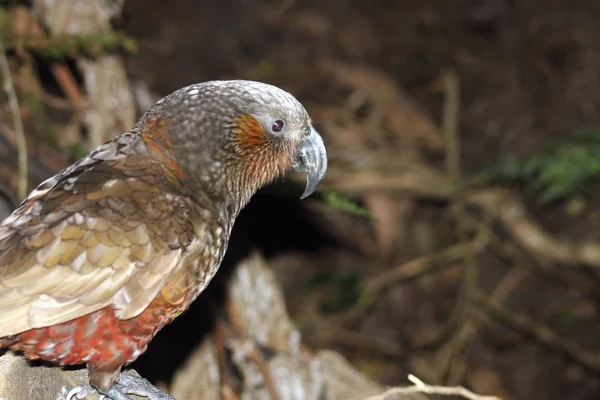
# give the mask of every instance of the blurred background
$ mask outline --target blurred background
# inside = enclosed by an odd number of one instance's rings
[[[303,177],[290,176],[260,192],[238,219],[225,263],[214,282],[189,311],[161,332],[133,368],[180,399],[245,398],[335,399],[366,398],[392,386],[409,386],[408,373],[432,385],[462,385],[477,393],[508,399],[600,399],[600,242],[600,191],[596,183],[600,170],[600,7],[598,0],[222,0],[60,0],[0,1],[0,32],[4,49],[0,67],[4,90],[0,96],[0,216],[5,217],[32,188],[105,141],[131,128],[140,114],[161,97],[185,85],[212,79],[251,79],[271,83],[290,91],[302,101],[328,145],[330,171],[317,194],[301,202]],[[380,399],[421,397],[381,395]]]

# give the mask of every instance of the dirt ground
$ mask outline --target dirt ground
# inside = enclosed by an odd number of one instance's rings
[[[127,0],[123,16],[113,24],[138,40],[139,51],[125,60],[132,82],[144,82],[153,94],[163,95],[187,84],[212,79],[244,78],[269,82],[291,91],[305,104],[329,149],[331,167],[322,195],[300,203],[285,183],[262,191],[236,222],[230,253],[259,247],[284,287],[289,309],[309,348],[338,350],[369,376],[386,385],[406,385],[409,372],[434,385],[464,385],[477,392],[508,399],[600,399],[600,360],[599,321],[600,277],[594,265],[560,258],[525,239],[536,236],[528,230],[520,237],[519,218],[508,220],[499,209],[466,199],[464,203],[444,194],[443,181],[470,176],[512,155],[529,156],[555,139],[571,137],[576,131],[600,127],[600,2],[593,0],[378,0],[225,0],[220,2],[191,0]],[[235,257],[230,254],[215,285],[183,316],[162,331],[134,368],[151,380],[167,380],[209,326],[205,314],[211,299],[222,294],[218,282],[225,280]],[[599,190],[593,188],[576,213],[565,202],[542,206],[510,187],[510,195],[522,209],[523,217],[556,243],[577,243],[597,240],[600,226]],[[327,190],[338,192],[376,216],[355,215],[325,202]],[[405,272],[393,279],[389,273],[400,268]],[[464,244],[449,254],[443,251]]]

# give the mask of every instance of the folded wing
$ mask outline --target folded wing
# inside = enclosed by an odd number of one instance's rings
[[[196,238],[189,218],[193,208],[188,199],[166,189],[159,172],[153,170],[153,163],[141,156],[129,154],[126,164],[120,155],[122,143],[112,142],[40,186],[15,212],[0,225],[0,337],[12,335],[31,329],[58,324],[90,313],[108,306],[113,306],[119,318],[131,318],[142,312],[157,295],[169,278],[182,265],[184,249]]]

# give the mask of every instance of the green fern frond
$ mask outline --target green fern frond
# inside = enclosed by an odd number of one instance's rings
[[[331,207],[345,212],[351,214],[360,216],[364,216],[373,220],[376,217],[369,210],[356,203],[350,199],[343,196],[336,192],[324,191],[320,193],[322,199],[324,203]]]
[[[517,184],[521,186],[526,193],[535,197],[541,204],[545,204],[585,195],[593,184],[597,183],[600,177],[600,130],[590,130],[575,134],[573,137],[554,142],[544,151],[527,158],[509,157],[499,165],[488,170],[474,178],[477,183],[499,182]]]

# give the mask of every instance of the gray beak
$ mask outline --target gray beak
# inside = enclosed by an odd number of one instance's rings
[[[327,152],[322,138],[316,130],[311,125],[311,131],[310,135],[301,141],[298,146],[296,155],[292,170],[298,172],[303,172],[307,173],[307,184],[304,192],[300,199],[304,199],[315,191],[327,172]]]

